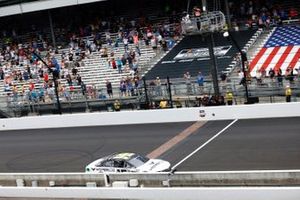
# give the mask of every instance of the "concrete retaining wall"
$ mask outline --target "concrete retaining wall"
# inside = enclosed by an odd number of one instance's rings
[[[163,123],[172,122],[177,122],[217,120],[246,119],[263,118],[286,117],[295,117],[300,116],[300,103],[279,103],[277,104],[260,104],[248,105],[228,106],[208,107],[186,108],[177,109],[155,110],[131,111],[96,113],[70,114],[62,115],[40,116],[19,118],[1,119],[0,122],[0,130],[17,130],[32,129],[53,128],[72,127],[97,126],[131,124]]]
[[[42,174],[38,173],[28,174],[0,174],[0,185],[5,186],[16,186],[18,181],[24,182],[24,186],[32,186],[33,180],[38,184],[36,185],[46,187],[50,185],[50,181],[55,184],[52,186],[84,186],[89,182],[95,182],[99,186],[105,186],[105,183],[111,184],[116,181],[128,181],[132,179],[137,179],[139,186],[143,185],[145,187],[156,187],[169,186],[174,187],[216,186],[300,186],[300,170],[286,170],[280,171],[276,170],[274,171],[234,171],[230,172],[226,171],[204,172],[178,172],[174,174],[164,173],[157,173],[153,174],[145,173],[116,173],[105,175],[109,178],[105,180],[104,174],[67,173],[60,173]]]
[[[47,187],[39,188],[5,188],[0,189],[0,196],[5,197],[11,197],[16,198],[20,197],[35,198],[50,198],[52,199],[56,198],[79,199],[125,199],[164,200],[196,200],[200,199],[205,200],[284,200],[299,200],[300,192],[300,187],[245,187],[221,187],[183,188],[86,188],[82,187],[60,188],[51,188]]]

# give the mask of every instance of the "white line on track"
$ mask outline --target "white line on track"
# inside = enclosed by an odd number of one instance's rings
[[[237,119],[236,119],[233,121],[224,128],[211,138],[203,144],[196,149],[191,153],[184,158],[172,167],[172,170],[175,169],[181,164],[193,155],[203,148],[213,140],[226,130],[231,126],[237,121],[239,120]]]

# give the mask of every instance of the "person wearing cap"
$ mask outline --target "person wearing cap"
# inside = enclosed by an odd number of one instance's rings
[[[291,89],[289,85],[287,85],[285,90],[286,102],[291,102],[292,89]]]
[[[159,104],[159,106],[162,110],[163,109],[167,108],[168,104],[168,101],[164,98],[163,97]]]

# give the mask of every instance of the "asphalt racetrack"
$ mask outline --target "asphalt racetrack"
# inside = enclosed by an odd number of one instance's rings
[[[205,123],[186,137],[178,137],[195,122],[136,125],[87,127],[14,131],[0,131],[0,173],[9,172],[83,172],[86,164],[100,157],[116,152],[135,152],[146,155],[156,150],[160,153],[158,157],[167,160],[180,171],[194,171],[219,170],[223,171],[248,170],[269,170],[292,169],[300,169],[300,117],[295,118],[284,118],[226,121],[210,121]],[[177,142],[170,145],[166,148],[159,148],[175,138]]]

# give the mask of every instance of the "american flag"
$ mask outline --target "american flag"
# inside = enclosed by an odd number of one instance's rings
[[[287,68],[296,69],[300,69],[300,26],[289,26],[285,27],[277,27],[265,44],[258,52],[254,58],[250,63],[250,71],[252,76],[255,76],[257,70],[266,70],[267,73],[272,67],[275,72],[280,68],[284,74]]]

